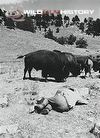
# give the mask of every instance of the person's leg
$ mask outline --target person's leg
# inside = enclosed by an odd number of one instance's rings
[[[49,103],[52,107],[54,111],[55,110],[59,112],[69,111],[69,106],[67,100],[63,95],[59,93],[60,94],[55,94],[55,96],[50,98],[48,98]]]
[[[44,99],[44,101],[40,104],[35,105],[35,107],[34,107],[36,112],[38,113],[42,113],[40,112],[47,106],[49,102],[48,99]]]

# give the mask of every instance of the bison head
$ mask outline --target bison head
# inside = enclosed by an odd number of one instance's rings
[[[93,60],[93,69],[95,72],[99,70],[100,70],[100,61],[95,60],[94,62]]]
[[[81,66],[78,64],[75,65],[77,66],[73,66],[75,67],[71,69],[71,72],[73,76],[77,76],[80,75],[81,71]]]

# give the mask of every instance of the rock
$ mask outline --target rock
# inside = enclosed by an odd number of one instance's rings
[[[0,107],[3,107],[1,108],[6,107],[8,106],[8,100],[7,95],[3,95],[5,96],[1,96],[0,99]]]
[[[92,133],[99,138],[100,136],[100,120],[96,120],[96,123],[95,121],[94,125],[90,131]]]

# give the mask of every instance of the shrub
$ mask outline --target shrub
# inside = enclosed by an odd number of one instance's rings
[[[67,43],[67,38],[65,37],[59,37],[57,40],[58,43],[63,45]]]
[[[57,42],[58,42],[58,38],[55,36],[54,35],[52,39]]]
[[[86,40],[83,38],[78,38],[80,39],[76,41],[76,47],[79,48],[87,48],[88,44],[87,45],[87,40]]]
[[[50,27],[49,30],[45,33],[44,37],[47,38],[51,39],[62,45],[67,44],[73,45],[76,40],[76,36],[72,35],[71,35],[68,37],[63,37],[63,36],[58,38],[53,35],[53,31],[51,31]],[[58,28],[59,29],[58,27],[56,31],[58,32]]]
[[[25,31],[28,31],[35,32],[35,31],[32,19],[28,18],[26,18],[25,21],[20,22],[16,22],[16,27]]]
[[[45,38],[53,39],[53,31],[51,31],[50,27],[49,30],[45,33],[44,37],[45,35]]]
[[[6,28],[12,29],[16,28],[15,27],[14,21],[10,18],[5,18],[4,21],[4,25],[8,27]]]
[[[56,33],[59,33],[59,28],[57,28],[56,31]]]
[[[70,45],[73,45],[76,40],[76,36],[74,36],[73,34],[68,37],[68,42],[66,42]]]
[[[84,26],[84,23],[82,21],[79,26],[79,28],[83,33],[85,28]]]
[[[63,45],[66,44],[73,45],[76,40],[76,36],[72,35],[68,36],[70,37],[59,37],[57,40],[58,43]]]

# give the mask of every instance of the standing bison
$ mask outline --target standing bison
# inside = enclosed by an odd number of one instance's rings
[[[61,59],[61,62],[65,68],[64,67],[64,71],[65,73],[67,69],[68,70],[70,74],[71,72],[73,76],[77,76],[80,75],[80,64],[78,64],[76,57],[71,53],[63,52],[56,50],[53,51],[58,55],[59,59],[60,61]]]
[[[98,70],[100,74],[100,55],[90,55],[91,58],[93,62],[93,69],[96,73]]]
[[[89,74],[89,76],[92,77],[91,72],[92,67],[93,69],[93,63],[92,59],[88,56],[76,55],[76,58],[79,65],[80,65],[81,71],[85,70],[85,78],[88,72]]]
[[[67,68],[67,64],[66,64],[67,62],[66,57],[63,55],[61,56],[56,53],[57,52],[46,50],[41,50],[34,52],[21,56],[17,57],[20,58],[21,58],[25,57],[24,62],[25,62],[24,75],[23,79],[27,78],[26,77],[26,73],[28,70],[29,76],[29,78],[31,78],[31,74],[32,68],[33,68],[38,71],[38,70],[42,70],[42,77],[44,77],[47,81],[47,77],[54,77],[56,81],[60,81],[64,80],[64,78],[68,77],[69,73],[68,69]],[[63,58],[63,59],[60,58],[64,57]]]

